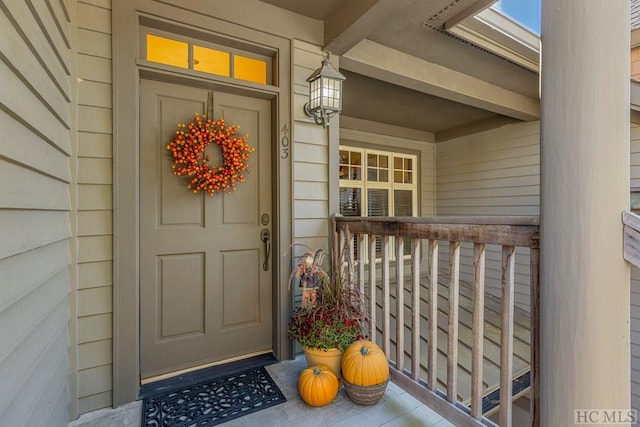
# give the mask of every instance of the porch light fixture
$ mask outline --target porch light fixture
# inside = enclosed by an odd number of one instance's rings
[[[331,66],[329,60],[329,56],[328,52],[323,52],[323,57],[322,66],[314,71],[307,79],[309,86],[309,102],[304,105],[304,111],[306,115],[313,118],[316,124],[328,127],[330,118],[341,112],[342,106],[342,82],[347,78]]]

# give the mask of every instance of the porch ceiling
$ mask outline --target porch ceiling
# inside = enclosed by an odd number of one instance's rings
[[[266,3],[324,22],[325,44],[324,48],[341,57],[340,68],[347,71],[348,80],[345,86],[345,115],[437,133],[455,134],[459,128],[481,122],[505,123],[510,120],[535,120],[539,116],[538,89],[538,74],[478,47],[444,30],[445,24],[449,27],[491,5],[496,0],[372,0],[352,1],[328,0],[321,2],[310,0],[260,0]]]

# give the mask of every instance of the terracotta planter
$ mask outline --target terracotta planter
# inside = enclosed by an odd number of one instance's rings
[[[314,348],[303,346],[305,356],[308,367],[320,364],[328,365],[336,375],[339,381],[341,381],[341,364],[343,351],[338,349],[322,350]]]

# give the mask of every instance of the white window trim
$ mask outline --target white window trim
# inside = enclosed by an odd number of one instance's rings
[[[344,150],[352,152],[359,152],[361,156],[361,180],[339,179],[339,188],[357,188],[361,190],[361,197],[360,216],[364,217],[368,217],[368,189],[386,189],[388,192],[388,210],[391,216],[395,216],[395,203],[394,190],[408,190],[412,191],[412,216],[418,216],[419,170],[418,156],[414,154],[410,154],[397,151],[390,151],[357,147],[346,145],[339,145],[339,151]],[[368,181],[367,160],[367,154],[375,154],[388,156],[388,182]],[[412,183],[394,183],[394,174],[395,166],[394,161],[395,157],[400,157],[404,159],[411,159],[412,163],[412,171],[413,176]],[[395,246],[394,237],[389,238],[390,250],[390,261],[395,261]],[[368,238],[365,238],[365,247],[364,262],[368,264]],[[377,254],[376,263],[381,262],[381,254]],[[405,260],[411,256],[405,256]]]

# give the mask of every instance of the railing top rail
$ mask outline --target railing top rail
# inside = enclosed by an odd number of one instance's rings
[[[538,248],[539,244],[539,217],[526,216],[496,217],[442,217],[334,217],[337,228],[347,226],[351,232],[378,235],[399,236],[413,238],[479,243]]]
[[[336,221],[348,223],[353,222],[368,221],[396,223],[433,224],[448,224],[453,225],[464,224],[487,225],[502,225],[525,226],[539,226],[539,216],[433,216],[411,217],[402,217],[398,216],[392,217],[377,216],[373,217],[352,217],[336,216]]]

